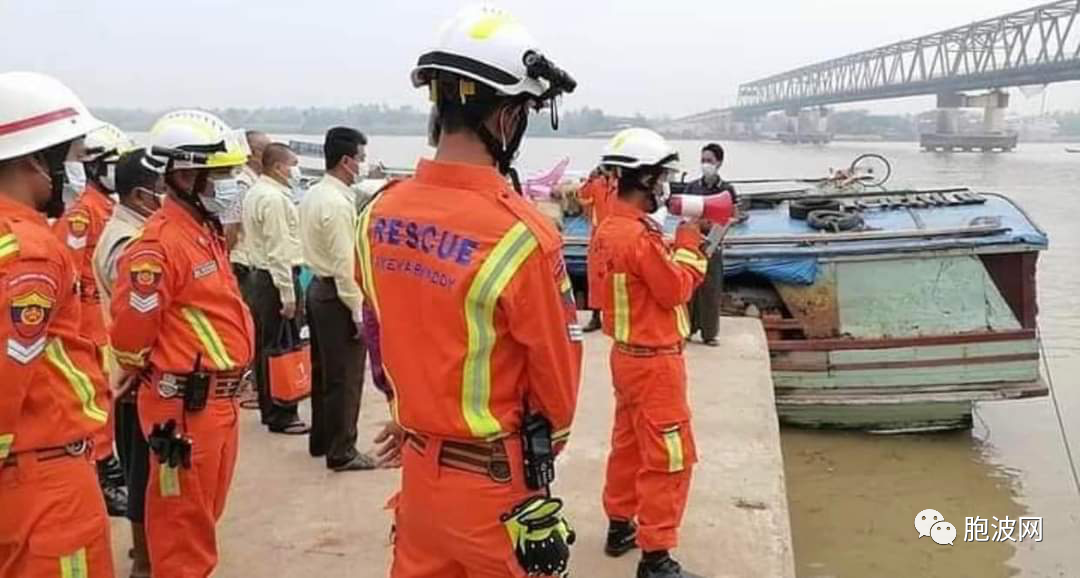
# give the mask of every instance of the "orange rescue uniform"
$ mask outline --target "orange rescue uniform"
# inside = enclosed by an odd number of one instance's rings
[[[43,215],[0,196],[0,338],[5,350],[0,363],[4,392],[0,399],[0,577],[37,578],[112,578],[113,573],[107,516],[95,469],[89,459],[89,440],[108,420],[104,381],[93,344],[79,335],[80,304],[77,293],[77,269],[67,251],[50,230]]]
[[[383,364],[393,392],[393,412],[397,422],[411,434],[403,451],[402,492],[391,501],[396,505],[396,538],[391,575],[395,578],[493,578],[523,576],[500,516],[534,493],[525,486],[519,433],[526,407],[552,421],[557,450],[567,439],[576,403],[581,357],[581,328],[577,325],[572,289],[561,256],[561,240],[557,231],[491,167],[421,160],[414,178],[385,189],[366,209],[359,222],[357,278],[380,323],[379,337]]]
[[[616,401],[615,421],[603,500],[609,519],[638,522],[637,544],[645,551],[671,550],[678,545],[678,531],[686,505],[693,465],[697,460],[688,401],[685,364],[681,350],[690,328],[687,304],[704,277],[708,261],[699,249],[704,239],[694,225],[680,225],[672,248],[665,243],[661,229],[640,210],[624,202],[616,200],[610,217],[599,226],[590,245],[590,262],[598,268],[603,331],[614,339],[611,362]]]
[[[120,259],[116,288],[110,310],[114,322],[111,337],[117,359],[123,368],[139,372],[142,389],[138,395],[138,409],[142,430],[148,437],[153,426],[173,419],[192,441],[192,468],[171,468],[152,457],[146,500],[146,525],[151,565],[155,575],[170,578],[207,578],[217,564],[216,523],[222,515],[236,460],[238,437],[238,412],[235,387],[241,371],[249,365],[252,355],[253,321],[241,297],[220,234],[208,224],[201,223],[171,198],[145,225],[142,236],[132,241]],[[184,413],[182,396],[169,384],[194,371],[196,366],[213,376],[206,409]]]
[[[103,230],[114,209],[115,202],[103,191],[90,183],[78,199],[53,226],[53,231],[70,252],[77,267],[79,284],[79,298],[82,304],[82,316],[80,324],[81,334],[92,342],[99,353],[102,366],[107,372],[109,367],[108,334],[101,306],[101,297],[93,270],[93,254]],[[94,436],[96,459],[103,459],[112,454],[114,428],[110,422]],[[109,397],[111,407],[111,393],[106,383],[105,392]]]
[[[584,206],[588,207],[592,225],[591,230],[594,236],[598,227],[611,213],[617,194],[617,179],[597,173],[590,176],[579,192],[579,198]],[[589,309],[595,310],[600,309],[599,292],[600,280],[592,263],[587,263],[588,290],[587,305]]]

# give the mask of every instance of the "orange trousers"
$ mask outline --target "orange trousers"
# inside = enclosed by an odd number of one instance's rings
[[[684,513],[690,488],[692,467],[697,458],[688,405],[685,363],[681,354],[659,355],[648,357],[633,356],[614,349],[610,357],[616,400],[615,418],[603,497],[605,511],[610,519],[629,521],[636,520],[638,525],[637,543],[643,551],[671,550],[678,546],[678,532]]]
[[[110,406],[106,409],[108,413],[108,422],[93,435],[94,461],[100,461],[108,458],[114,454],[115,426],[114,409],[114,397],[110,388],[107,397]],[[108,347],[103,345],[98,347],[101,358],[102,367],[107,382],[114,365],[110,359],[111,353]],[[95,305],[95,312],[101,305]]]
[[[108,520],[95,469],[89,455],[74,457],[61,457],[39,461],[31,451],[16,457],[16,464],[0,466],[0,578],[114,578]]]
[[[439,464],[440,440],[429,438],[423,450],[409,441],[403,449],[402,490],[390,501],[395,510],[395,539],[391,578],[521,578],[526,575],[516,560],[507,530],[499,517],[535,493],[524,486],[520,440],[505,439],[512,480],[500,484],[486,475],[449,468]]]
[[[152,455],[150,461],[150,474],[146,492],[145,519],[149,554],[154,578],[208,578],[218,563],[216,525],[224,510],[236,463],[238,443],[238,407],[235,399],[212,399],[205,409],[196,413],[188,413],[181,421],[182,401],[178,399],[163,399],[157,394],[155,385],[154,391],[143,390],[138,396],[138,409],[142,431],[149,437],[153,425],[174,419],[185,428],[186,434],[192,441],[192,468],[169,468]]]

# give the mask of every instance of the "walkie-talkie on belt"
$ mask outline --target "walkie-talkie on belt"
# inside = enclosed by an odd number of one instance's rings
[[[525,480],[527,487],[533,490],[540,490],[548,487],[555,480],[555,454],[552,439],[552,426],[549,420],[539,413],[526,414],[522,429]]]
[[[187,376],[184,391],[184,410],[190,412],[198,412],[205,409],[208,401],[211,375],[202,371],[201,366],[202,352],[196,354],[193,372]]]

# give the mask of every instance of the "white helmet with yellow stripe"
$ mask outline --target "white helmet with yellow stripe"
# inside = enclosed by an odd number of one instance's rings
[[[233,130],[217,116],[207,112],[196,110],[181,110],[166,114],[155,123],[150,132],[151,154],[169,158],[168,171],[187,169],[215,169],[241,166],[247,162],[250,151],[243,131]]]
[[[679,153],[664,137],[652,130],[643,128],[629,128],[617,133],[605,147],[601,161],[603,166],[639,169],[650,167],[655,167],[672,172],[677,172],[681,170]]]

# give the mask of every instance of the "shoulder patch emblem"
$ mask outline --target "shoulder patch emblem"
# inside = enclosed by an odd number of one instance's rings
[[[43,286],[39,287],[30,279],[32,286],[15,295],[10,302],[10,317],[14,333],[9,337],[6,347],[7,356],[23,365],[29,364],[43,352],[47,338],[46,329],[55,305],[55,300],[48,287]]]
[[[90,225],[90,218],[87,212],[81,208],[72,212],[68,216],[68,224],[67,245],[71,248],[77,250],[85,248],[87,244],[87,237]]]

